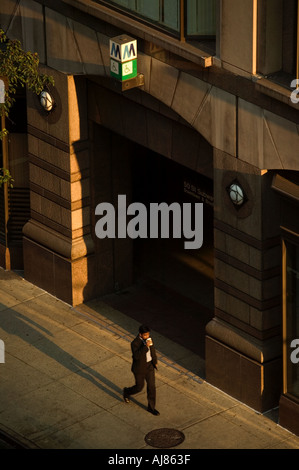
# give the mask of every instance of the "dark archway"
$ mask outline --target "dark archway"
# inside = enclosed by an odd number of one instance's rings
[[[121,193],[126,195],[128,206],[132,201],[146,205],[152,202],[204,203],[204,242],[202,248],[195,250],[184,250],[184,239],[117,239],[95,239],[98,288],[98,294],[110,305],[140,322],[150,323],[153,329],[191,350],[203,358],[205,353],[205,326],[213,318],[214,300],[213,205],[213,150],[209,143],[179,117],[162,106],[157,107],[157,102],[151,102],[151,108],[92,83],[89,89],[89,113],[92,147],[92,198],[93,228],[98,220],[94,213],[95,206],[102,202],[109,202],[117,209],[118,197]],[[148,106],[151,98],[147,97]]]

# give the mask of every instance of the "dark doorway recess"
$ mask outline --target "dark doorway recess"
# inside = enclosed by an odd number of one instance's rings
[[[200,249],[184,249],[184,239],[170,238],[166,239],[158,238],[135,239],[133,243],[134,282],[132,286],[116,294],[105,296],[105,301],[122,312],[142,323],[146,323],[154,330],[183,346],[203,358],[205,353],[205,326],[213,318],[214,298],[213,206],[213,181],[171,160],[142,147],[136,145],[132,163],[132,201],[143,203],[149,210],[149,204],[154,202],[181,203],[189,202],[194,203],[204,201],[203,244]]]

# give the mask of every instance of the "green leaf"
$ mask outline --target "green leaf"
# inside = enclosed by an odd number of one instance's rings
[[[4,31],[0,28],[0,43],[5,44],[7,47],[0,51],[0,75],[8,79],[8,88],[5,92],[5,103],[0,108],[0,113],[4,109],[5,116],[9,116],[9,112],[15,101],[15,96],[18,86],[26,87],[39,96],[44,87],[50,85],[54,86],[54,78],[45,74],[40,74],[38,69],[39,65],[39,57],[36,52],[24,51],[19,40],[9,40]],[[0,187],[6,183],[11,187],[14,180],[7,169],[0,168]],[[9,133],[6,129],[0,129],[0,141]]]

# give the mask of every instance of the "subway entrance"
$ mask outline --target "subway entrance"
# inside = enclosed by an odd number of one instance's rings
[[[213,318],[214,298],[214,263],[213,240],[213,181],[159,154],[135,144],[131,153],[131,201],[141,203],[148,209],[146,214],[150,215],[149,204],[154,203],[184,203],[191,203],[193,208],[195,203],[203,202],[203,243],[200,249],[184,249],[184,238],[174,238],[170,232],[170,238],[137,238],[132,241],[132,285],[114,294],[105,296],[105,300],[111,305],[141,323],[147,324],[155,331],[177,343],[204,359],[205,353],[205,326]]]
[[[195,203],[203,202],[203,245],[197,249],[185,249],[185,238],[174,238],[170,229],[168,238],[156,238],[138,239],[134,240],[133,253],[134,282],[141,287],[146,285],[160,300],[160,312],[152,311],[152,322],[161,325],[161,329],[168,330],[174,340],[190,349],[204,358],[204,347],[205,325],[213,317],[214,291],[214,282],[213,223],[213,181],[169,159],[148,150],[144,150],[143,158],[135,157],[133,164],[133,199],[141,202],[148,207],[151,202],[172,204],[178,202],[182,208],[184,203],[191,203],[193,209]],[[194,211],[192,211],[193,218],[192,223],[194,228]]]
[[[135,157],[133,164],[133,175],[132,184],[134,201],[142,202],[148,209],[147,214],[151,213],[149,207],[151,203],[166,203],[169,207],[173,203],[177,203],[183,208],[183,203],[192,203],[192,225],[194,229],[195,223],[194,203],[204,202],[203,213],[203,245],[197,249],[186,249],[185,244],[186,239],[183,233],[181,238],[174,238],[171,230],[173,221],[170,216],[170,223],[169,238],[140,238],[135,240],[133,253],[134,259],[134,277],[136,281],[146,278],[150,278],[179,293],[185,297],[213,310],[213,183],[210,179],[198,174],[179,164],[151,151],[144,149],[143,159]]]

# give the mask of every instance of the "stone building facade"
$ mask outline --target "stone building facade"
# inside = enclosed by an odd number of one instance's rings
[[[13,269],[23,269],[27,279],[73,305],[113,291],[116,285],[121,288],[133,282],[133,243],[131,239],[100,240],[95,237],[95,206],[103,200],[116,204],[118,194],[126,194],[128,202],[134,199],[132,170],[141,151],[179,165],[195,177],[201,176],[213,185],[213,210],[208,222],[213,233],[214,295],[214,317],[206,326],[206,380],[260,412],[279,406],[280,424],[299,434],[299,365],[291,361],[291,341],[299,337],[299,246],[298,190],[299,107],[294,80],[298,79],[298,0],[219,0],[212,2],[215,7],[215,33],[207,38],[188,36],[186,30],[174,32],[141,14],[124,2],[81,0],[1,0],[0,25],[10,39],[20,39],[25,49],[38,52],[42,70],[54,77],[55,87],[48,90],[54,99],[55,109],[49,113],[43,111],[38,97],[28,94],[22,102],[27,111],[27,127],[11,132],[7,144],[10,169],[15,176],[16,201],[10,204],[11,233],[19,212],[23,214],[14,239],[1,238],[1,266]],[[136,38],[138,45],[138,72],[145,79],[142,85],[123,92],[119,82],[111,78],[109,40],[123,34]],[[230,197],[230,186],[235,183],[243,191],[244,203],[237,206]],[[177,3],[179,15],[188,14],[187,1]]]

